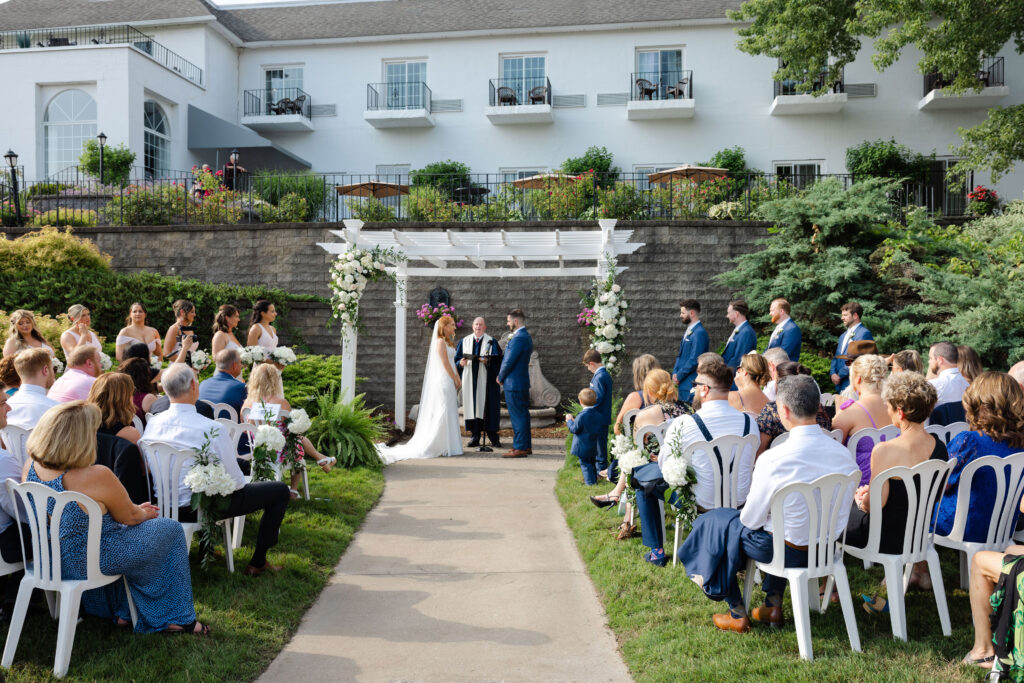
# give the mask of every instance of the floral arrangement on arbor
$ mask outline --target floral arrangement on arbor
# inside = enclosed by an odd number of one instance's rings
[[[206,569],[213,555],[214,549],[214,539],[217,533],[217,521],[218,513],[226,509],[229,497],[236,489],[236,483],[226,471],[219,459],[212,459],[210,451],[211,441],[217,437],[219,431],[215,428],[204,435],[203,443],[195,453],[195,458],[182,483],[192,490],[191,507],[198,511],[200,526],[198,537],[202,568]]]
[[[464,323],[463,319],[457,318],[454,307],[444,303],[440,303],[432,308],[429,303],[424,303],[416,312],[417,317],[423,322],[424,326],[432,328],[436,321],[446,315],[450,316],[454,320],[457,329],[463,327]]]
[[[345,324],[357,325],[358,321],[358,310],[359,302],[368,283],[384,279],[394,280],[395,276],[386,270],[384,262],[389,261],[393,262],[406,260],[404,256],[392,249],[384,249],[379,247],[369,250],[353,247],[338,255],[331,267],[330,276],[330,284],[332,292],[331,300],[334,318]]]
[[[966,195],[970,201],[969,210],[976,215],[991,215],[999,203],[999,197],[995,190],[979,185]]]
[[[585,305],[577,316],[577,321],[578,325],[585,327],[593,326],[596,311],[594,309]]]
[[[616,273],[613,261],[609,260],[608,267],[608,275],[603,279],[596,280],[592,286],[594,300],[589,302],[586,297],[583,302],[584,308],[578,317],[578,322],[587,310],[589,304],[593,304],[593,314],[589,317],[590,335],[590,347],[601,353],[603,363],[610,373],[617,374],[621,368],[625,346],[624,337],[628,327],[627,309],[629,305],[620,285],[616,283]]]
[[[662,449],[659,459],[660,466],[664,480],[677,494],[673,507],[675,508],[676,519],[687,533],[697,516],[698,511],[694,488],[696,481],[696,474],[688,460],[682,457],[680,445],[680,436],[678,432]]]

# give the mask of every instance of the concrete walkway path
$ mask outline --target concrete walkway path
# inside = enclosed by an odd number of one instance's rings
[[[553,490],[555,474],[564,459],[564,441],[534,439],[534,456],[512,460],[488,454],[403,462],[387,468],[385,492],[343,556],[323,593],[305,616],[296,635],[260,679],[264,682],[370,681],[629,681],[629,676],[592,585],[580,559]]]

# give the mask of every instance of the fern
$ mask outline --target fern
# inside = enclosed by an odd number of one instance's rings
[[[365,405],[364,393],[357,395],[351,402],[338,401],[339,389],[337,385],[328,390],[317,394],[314,401],[318,415],[314,420],[307,436],[321,453],[337,458],[338,464],[348,468],[360,466],[379,468],[381,464],[375,444],[385,438],[386,432],[382,418],[374,415]]]

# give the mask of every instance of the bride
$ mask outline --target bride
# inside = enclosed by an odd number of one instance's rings
[[[454,339],[456,328],[452,318],[446,314],[438,320],[433,329],[421,394],[415,432],[408,442],[390,448],[382,445],[377,446],[379,457],[387,464],[406,459],[419,459],[462,454],[462,444],[458,418],[458,403],[457,392],[462,384],[454,365],[455,346]]]

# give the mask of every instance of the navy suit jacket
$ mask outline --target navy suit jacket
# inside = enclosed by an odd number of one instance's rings
[[[505,391],[529,391],[530,387],[528,368],[533,349],[532,339],[525,327],[519,329],[512,335],[505,348],[504,355],[497,379],[503,384]]]
[[[594,390],[597,395],[597,400],[594,409],[601,417],[604,426],[611,425],[613,380],[606,368],[601,367],[594,374],[589,387]]]
[[[756,333],[748,321],[744,321],[736,332],[731,341],[728,342],[723,352],[723,358],[726,364],[734,369],[738,368],[741,362],[743,356],[756,348],[757,338]]]
[[[597,453],[597,444],[602,435],[607,435],[607,423],[597,409],[597,405],[585,408],[574,418],[568,415],[566,421],[569,432],[574,435],[571,449],[571,453],[580,460],[589,461],[595,460]]]
[[[845,366],[845,361],[834,357],[831,362],[830,373],[839,375],[840,381],[836,386],[836,393],[841,392],[849,386],[849,367]],[[873,340],[872,333],[862,324],[856,328],[850,341],[863,340]],[[835,356],[843,354],[842,344],[846,331],[839,336]]]
[[[209,378],[201,382],[199,386],[199,399],[217,403],[225,403],[232,406],[239,414],[247,395],[246,385],[226,372],[218,371]]]
[[[685,335],[681,341],[678,354],[672,372],[678,380],[679,400],[689,401],[693,382],[696,376],[697,362],[698,357],[709,350],[709,337],[699,320],[691,330],[689,335]]]
[[[785,323],[780,334],[774,340],[770,341],[767,348],[780,347],[785,350],[791,361],[799,361],[800,352],[802,343],[802,334],[799,327],[790,317]]]

